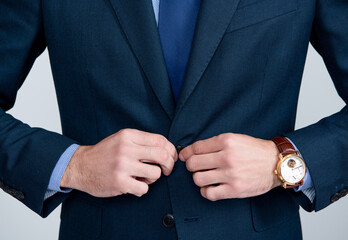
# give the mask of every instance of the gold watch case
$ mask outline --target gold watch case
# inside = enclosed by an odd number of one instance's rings
[[[277,164],[275,171],[274,169],[274,174],[276,174],[280,180],[281,180],[282,184],[281,186],[286,189],[289,188],[293,188],[299,186],[303,184],[303,180],[305,176],[306,172],[306,165],[303,159],[300,155],[299,152],[293,152],[295,153],[291,153],[283,155],[281,152],[279,155],[279,160]],[[281,169],[282,163],[283,163],[289,159],[290,158],[296,158],[303,164],[304,168],[303,174],[300,181],[296,183],[291,183],[286,181],[282,175]]]

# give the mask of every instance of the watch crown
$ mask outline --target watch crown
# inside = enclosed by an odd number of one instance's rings
[[[278,175],[278,171],[276,170],[274,170],[274,174],[277,175]]]

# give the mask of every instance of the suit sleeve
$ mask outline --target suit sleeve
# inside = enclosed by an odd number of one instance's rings
[[[0,186],[3,190],[19,200],[31,209],[42,216],[45,217],[60,204],[66,196],[59,194],[47,201],[44,201],[44,196],[46,192],[51,174],[61,154],[75,141],[59,134],[38,128],[32,128],[5,112],[13,107],[16,97],[17,92],[25,79],[35,60],[46,48],[41,11],[41,0],[1,0],[0,3]]]
[[[316,195],[313,205],[305,207],[305,210],[312,211],[312,210],[319,211],[345,195],[343,192],[348,189],[348,108],[347,105],[337,113],[325,118],[314,124],[296,131],[286,134],[295,144],[299,149],[310,171],[314,186]],[[348,1],[344,0],[317,0],[316,15],[313,24],[311,39],[311,43],[324,60],[326,66],[334,83],[336,89],[339,95],[347,104],[348,100]]]

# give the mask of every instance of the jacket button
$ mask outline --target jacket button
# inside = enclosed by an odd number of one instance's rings
[[[173,215],[168,213],[168,214],[165,215],[162,220],[163,225],[167,228],[171,228],[174,227],[175,224],[174,217]]]
[[[177,145],[176,148],[177,153],[179,154],[180,152],[184,147],[181,145]]]
[[[334,196],[333,194],[330,200],[331,200],[331,203],[333,203],[337,201],[341,198],[341,195],[339,193],[335,193]]]
[[[339,192],[339,193],[341,197],[344,197],[348,194],[348,190],[346,189],[344,189]]]

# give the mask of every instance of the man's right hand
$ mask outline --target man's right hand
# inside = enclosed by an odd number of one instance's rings
[[[148,192],[148,185],[160,178],[162,170],[167,177],[171,172],[174,165],[178,158],[176,150],[173,144],[168,141],[164,136],[132,129],[124,129],[106,138],[97,144],[90,146],[82,146],[77,149],[69,163],[65,171],[61,181],[60,187],[76,189],[90,194],[96,197],[111,197],[127,193],[135,195],[139,197]]]

